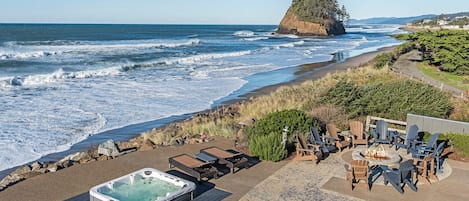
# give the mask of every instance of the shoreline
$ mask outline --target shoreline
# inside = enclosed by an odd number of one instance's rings
[[[300,84],[308,80],[314,80],[319,79],[330,73],[345,70],[352,67],[356,67],[367,63],[373,59],[378,54],[390,51],[396,46],[384,47],[374,51],[347,58],[344,60],[336,60],[335,58],[329,61],[311,63],[255,74],[248,77],[261,77],[266,74],[281,73],[292,73],[290,78],[286,77],[278,83],[264,86],[258,88],[251,86],[256,89],[246,91],[243,87],[223,98],[214,102],[210,109],[195,112],[181,115],[175,115],[164,118],[126,126],[119,128],[110,130],[89,136],[87,139],[71,146],[71,148],[65,151],[48,154],[35,161],[45,162],[50,161],[57,161],[71,154],[86,150],[92,146],[96,146],[110,139],[116,141],[128,141],[139,136],[143,132],[156,128],[160,128],[168,125],[174,122],[183,121],[197,114],[215,110],[221,106],[226,106],[238,103],[257,97],[269,94],[283,86],[290,86]],[[0,171],[0,178],[3,178],[15,170],[23,165],[19,165],[5,170]],[[34,163],[32,162],[26,164]]]

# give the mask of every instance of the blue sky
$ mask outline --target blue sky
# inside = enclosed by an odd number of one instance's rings
[[[53,23],[138,23],[161,24],[268,24],[278,24],[292,0],[78,0],[74,1],[60,0],[4,0],[1,5],[0,22],[29,22],[38,23],[42,22]],[[436,14],[469,11],[469,1],[465,0],[339,0],[340,4],[345,4],[353,18],[359,19],[383,16],[388,17],[393,16],[397,17],[427,14]]]

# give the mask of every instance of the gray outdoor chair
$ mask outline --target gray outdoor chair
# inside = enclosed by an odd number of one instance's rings
[[[408,150],[412,155],[413,158],[422,158],[429,153],[431,153],[435,151],[437,145],[437,141],[440,134],[438,133],[434,134],[433,134],[427,143],[421,142],[423,141],[415,142],[414,143],[419,144],[421,145],[412,145],[414,146],[408,149]]]
[[[335,144],[334,144],[332,139],[329,140],[330,137],[323,136],[321,137],[318,130],[314,126],[310,126],[310,137],[309,139],[310,143],[314,145],[318,145],[320,149],[322,158],[324,158],[328,156],[330,152],[334,151],[335,149]]]
[[[419,129],[417,125],[413,125],[411,126],[410,126],[405,137],[405,139],[400,139],[404,141],[402,141],[400,142],[396,140],[395,145],[397,150],[401,148],[405,148],[407,151],[411,146],[413,141],[417,140],[418,136],[418,133]],[[410,152],[406,152],[408,153]]]
[[[390,144],[391,147],[392,145],[392,140],[390,135],[388,131],[388,123],[383,120],[378,120],[376,123],[376,127],[375,132],[372,132],[372,134],[374,138],[374,143],[377,144]]]
[[[413,191],[417,192],[417,188],[415,184],[413,182],[413,176],[415,169],[412,158],[401,163],[399,169],[395,170],[389,169],[389,167],[381,165],[380,167],[383,171],[384,183],[386,185],[390,182],[396,190],[402,194],[404,193],[403,187],[406,185],[412,189]]]
[[[436,159],[436,172],[441,172],[442,169],[441,164],[441,158],[442,160],[441,156],[445,145],[445,141],[444,141],[442,142],[441,142],[433,153],[433,157],[435,161]]]

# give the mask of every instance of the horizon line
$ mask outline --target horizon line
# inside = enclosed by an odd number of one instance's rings
[[[228,25],[249,26],[278,26],[278,24],[250,24],[248,23],[244,24],[228,23],[224,24],[218,23],[192,23],[194,24],[188,23],[105,23],[95,22],[97,23],[91,22],[39,22],[0,22],[0,24],[15,24],[22,25],[20,24],[27,25],[193,25],[197,26],[204,25],[211,25],[215,26],[220,25]]]

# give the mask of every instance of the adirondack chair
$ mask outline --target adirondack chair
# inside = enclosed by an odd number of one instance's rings
[[[429,153],[422,159],[413,158],[415,167],[416,165],[418,181],[422,181],[428,184],[431,184],[430,179],[432,174],[433,176],[434,174],[434,165],[433,154]]]
[[[443,151],[445,145],[445,141],[444,141],[440,143],[436,149],[434,153],[433,151],[433,158],[436,162],[436,172],[441,172],[442,168],[441,163],[441,155]]]
[[[410,159],[400,163],[400,166],[398,170],[393,170],[388,168],[388,166],[381,166],[379,167],[383,170],[384,184],[386,185],[390,182],[396,190],[402,194],[404,193],[403,187],[406,185],[412,189],[413,191],[417,192],[417,188],[413,182],[412,176],[414,172],[415,168],[413,164],[413,161],[414,160]]]
[[[369,162],[365,160],[352,160],[350,163],[351,167],[350,169],[348,165],[344,165],[347,171],[346,179],[350,182],[351,188],[353,191],[355,187],[357,185],[366,185],[370,191],[371,187],[370,177],[371,173],[369,167]]]
[[[320,149],[321,153],[321,155],[323,158],[328,156],[330,152],[334,151],[335,150],[335,146],[333,142],[332,144],[332,138],[324,136],[322,138],[319,134],[319,132],[314,126],[310,126],[310,143],[314,145],[318,145]]]
[[[378,120],[376,124],[376,127],[375,132],[372,133],[372,134],[374,138],[374,143],[377,144],[390,144],[391,147],[392,145],[392,139],[388,131],[388,123],[383,120]]]
[[[354,149],[355,147],[355,145],[367,145],[368,147],[368,141],[369,137],[367,133],[365,131],[364,133],[363,123],[359,121],[352,121],[349,123],[350,127],[350,132],[352,136],[352,144]]]
[[[396,144],[396,150],[398,150],[400,148],[405,148],[407,151],[410,147],[411,148],[412,143],[417,140],[418,136],[418,133],[419,129],[417,125],[414,125],[410,126],[407,132],[405,139],[402,140],[404,141],[398,142],[400,141],[396,141],[395,146]]]
[[[303,134],[298,134],[297,136],[296,151],[296,155],[295,160],[306,161],[312,161],[314,166],[317,163],[321,157],[321,152],[319,146],[320,145],[316,145],[308,144]]]
[[[427,143],[421,142],[423,141],[413,143],[421,144],[414,147],[409,148],[408,151],[411,153],[413,158],[422,158],[426,155],[431,152],[432,154],[435,150],[437,145],[437,140],[440,134],[438,133],[434,134],[433,134]]]
[[[339,136],[337,132],[337,128],[336,128],[335,124],[327,124],[326,127],[328,133],[332,139],[334,143],[336,148],[341,152],[343,148],[350,147],[350,141],[346,139],[347,138],[343,136]]]

